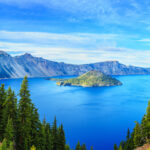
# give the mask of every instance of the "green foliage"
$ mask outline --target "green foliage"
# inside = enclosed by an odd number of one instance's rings
[[[44,118],[43,122],[41,122],[39,118],[38,110],[35,107],[30,98],[30,92],[28,88],[28,82],[27,77],[25,77],[22,83],[19,95],[20,97],[19,103],[17,103],[17,99],[14,92],[10,88],[6,91],[3,84],[0,88],[0,139],[0,143],[3,139],[3,141],[0,145],[0,150],[71,150],[69,146],[70,145],[66,145],[65,135],[63,127],[63,125],[57,126],[57,121],[55,116],[55,118],[52,127],[51,127],[49,123],[48,124]],[[86,150],[86,146],[84,144],[80,146],[80,150]]]
[[[68,85],[81,86],[93,87],[94,86],[108,86],[121,85],[122,83],[116,79],[111,77],[112,76],[108,76],[98,71],[90,71],[76,78],[69,79],[65,80],[61,80],[61,78],[59,82],[58,78],[56,81],[58,81],[57,84],[60,85],[66,85],[64,86]]]
[[[78,142],[76,146],[75,150],[81,150],[80,142]]]
[[[93,146],[91,146],[90,150],[93,150]]]
[[[14,146],[13,142],[10,142],[8,146],[7,144],[7,140],[5,138],[2,143],[0,145],[0,150],[14,150]]]
[[[29,150],[31,146],[30,140],[31,140],[30,134],[31,130],[31,117],[32,111],[31,113],[32,108],[31,110],[32,105],[31,103],[30,94],[28,88],[28,84],[27,77],[25,77],[22,83],[19,95],[20,95],[19,107],[18,114],[18,122],[19,126],[18,131],[18,148],[22,149],[23,150]]]
[[[119,150],[123,150],[122,146],[120,144]]]
[[[86,145],[85,144],[81,145],[80,146],[80,142],[78,142],[76,146],[75,150],[86,150]],[[94,148],[92,147],[91,147],[91,150]]]
[[[65,150],[71,150],[69,145],[66,144],[65,146]]]
[[[114,144],[114,150],[118,150],[117,146],[118,145]]]
[[[130,134],[129,128],[127,134],[127,138],[125,142],[121,142],[120,145],[121,147],[122,145],[122,149],[125,150],[133,150],[133,149],[141,146],[147,143],[150,143],[150,100],[148,103],[147,112],[146,110],[146,115],[144,115],[142,119],[141,124],[137,123],[139,122],[135,122],[136,124],[134,129],[132,133]]]
[[[7,140],[7,146],[9,146],[10,142],[13,141],[14,141],[14,131],[12,119],[8,118],[8,121],[6,127],[4,136]]]
[[[134,146],[137,147],[141,146],[142,137],[141,132],[141,128],[139,123],[137,122],[136,121],[136,125],[134,129],[134,137],[133,142],[134,140]]]
[[[2,143],[2,150],[7,150],[7,140],[5,138]]]
[[[33,145],[30,150],[36,150],[36,147]]]
[[[58,150],[65,150],[65,142],[66,144],[64,129],[63,131],[63,126],[61,123],[61,125],[58,129],[58,144],[59,142],[58,146]]]
[[[2,84],[0,88],[0,141],[2,141],[4,137],[5,130],[6,120],[6,116],[4,116],[5,106],[6,96],[6,92],[4,88],[4,84]]]

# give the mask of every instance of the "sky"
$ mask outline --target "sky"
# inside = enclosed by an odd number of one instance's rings
[[[54,61],[76,64],[81,64],[105,61],[116,60],[127,65],[133,65],[137,66],[150,67],[150,1],[148,0],[0,0],[0,50],[3,50],[14,56],[26,53],[30,53],[34,56],[41,57]]]

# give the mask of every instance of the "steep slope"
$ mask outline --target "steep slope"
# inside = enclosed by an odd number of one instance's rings
[[[45,77],[56,76],[75,75],[80,75],[92,70],[95,70],[100,71],[108,75],[129,75],[146,74],[150,74],[150,68],[145,68],[130,66],[128,66],[121,64],[117,61],[111,61],[101,62],[97,63],[80,65],[76,65],[61,63],[56,62],[48,60],[42,58],[34,57],[33,56],[29,54],[25,54],[20,56],[13,57],[5,52],[1,51],[0,52],[0,78],[16,78],[23,77],[26,75],[29,77]]]
[[[2,51],[0,51],[0,78],[16,78],[26,75],[26,73],[22,67],[22,66],[17,63],[15,59],[8,54]]]
[[[67,79],[62,80],[61,78],[59,82],[57,78],[57,85],[70,86],[76,86],[91,87],[107,86],[113,86],[122,85],[122,83],[118,80],[114,78],[113,78],[110,76],[106,75],[99,71],[90,71],[76,78],[68,79]]]

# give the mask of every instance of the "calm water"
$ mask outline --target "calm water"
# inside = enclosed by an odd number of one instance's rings
[[[76,87],[61,87],[56,85],[54,81],[49,81],[41,78],[37,78],[29,79],[29,84],[33,101],[36,105],[38,107],[41,119],[46,117],[47,121],[52,122],[55,115],[56,116],[59,124],[63,123],[65,130],[67,139],[67,143],[69,143],[73,148],[78,141],[78,140],[82,143],[86,143],[88,150],[91,145],[93,145],[95,150],[113,150],[113,143],[119,143],[123,139],[125,139],[127,130],[128,127],[133,128],[135,120],[140,121],[146,110],[147,104],[150,97],[150,78],[149,74],[144,76],[117,76],[118,79],[123,82],[123,86],[113,87],[88,88]],[[18,93],[22,79],[12,79],[8,80],[0,80],[0,83],[5,83],[6,87],[10,86]]]

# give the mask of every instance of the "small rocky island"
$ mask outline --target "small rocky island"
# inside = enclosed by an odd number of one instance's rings
[[[63,79],[51,78],[50,80],[56,81],[56,84],[62,86],[77,86],[88,87],[92,87],[109,86],[115,86],[122,85],[122,83],[118,80],[110,76],[106,75],[99,71],[90,71],[78,77],[69,79]]]

